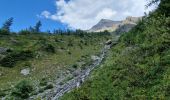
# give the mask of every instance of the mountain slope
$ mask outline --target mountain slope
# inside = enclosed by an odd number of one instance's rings
[[[114,21],[107,19],[102,19],[95,25],[89,30],[87,31],[92,32],[101,32],[106,30],[110,32],[112,32],[120,28],[125,25],[128,26],[126,25],[133,26],[131,25],[135,26],[140,19],[141,21],[141,17],[132,17],[130,16],[125,19],[126,20],[120,21]]]
[[[89,31],[96,32],[104,31],[105,30],[114,31],[118,26],[121,22],[122,21],[114,21],[106,19],[101,19],[98,24],[97,24],[90,29]]]
[[[29,96],[41,93],[49,88],[53,88],[53,84],[56,84],[56,80],[58,83],[58,79],[62,83],[66,82],[74,77],[74,75],[77,75],[75,71],[78,73],[88,65],[92,61],[91,56],[95,56],[99,54],[104,45],[105,41],[110,37],[110,35],[95,33],[91,34],[75,32],[71,34],[66,33],[60,34],[35,33],[33,33],[26,31],[22,31],[17,34],[10,33],[6,35],[0,33],[0,99],[6,96],[12,98],[16,97],[16,100],[23,100],[23,95],[25,100]],[[26,86],[24,86],[28,83],[22,80],[27,80],[34,84],[28,87],[33,87],[37,90],[32,91],[32,88],[30,94],[28,94],[27,90],[25,91]],[[69,75],[69,77],[65,76]]]
[[[170,22],[170,18],[169,13],[164,13],[169,9],[167,5],[170,4],[169,0],[164,0],[166,1],[161,1],[160,5],[157,10],[153,13],[151,13],[148,17],[144,17],[143,21],[136,26],[129,32],[121,36],[119,42],[116,46],[112,47],[112,51],[108,55],[108,57],[101,67],[92,73],[90,78],[84,83],[82,87],[75,90],[65,95],[61,100],[76,100],[127,100],[139,100],[137,99],[147,100],[158,99],[169,100],[170,96],[170,27],[169,29]]]

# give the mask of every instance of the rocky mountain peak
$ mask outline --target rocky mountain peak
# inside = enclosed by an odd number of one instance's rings
[[[92,32],[98,32],[107,30],[108,31],[112,32],[119,28],[119,27],[124,25],[127,24],[131,24],[136,25],[137,22],[141,19],[143,18],[141,17],[136,17],[128,16],[125,20],[119,21],[115,21],[108,19],[102,19],[95,25],[89,30],[87,31]]]

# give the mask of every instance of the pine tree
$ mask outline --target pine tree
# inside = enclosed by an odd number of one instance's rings
[[[6,21],[5,22],[2,27],[1,29],[3,30],[10,31],[10,28],[13,23],[13,18],[12,17],[10,18]]]
[[[35,26],[35,28],[34,26],[35,32],[40,32],[40,27],[42,26],[41,21],[38,21]]]

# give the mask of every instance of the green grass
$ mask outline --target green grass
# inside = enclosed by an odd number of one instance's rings
[[[69,68],[73,65],[80,61],[83,61],[87,63],[87,62],[91,55],[96,55],[100,52],[104,45],[100,44],[103,43],[110,37],[107,35],[103,36],[95,35],[90,37],[86,36],[85,37],[81,37],[74,35],[50,35],[36,34],[32,34],[30,35],[16,35],[6,36],[0,37],[0,47],[4,47],[9,48],[16,52],[20,52],[24,50],[29,50],[33,52],[35,56],[24,61],[20,60],[16,62],[16,65],[11,68],[0,66],[0,73],[2,73],[2,76],[0,76],[0,89],[3,90],[9,89],[18,82],[24,79],[31,80],[36,84],[43,78],[48,78],[50,82],[51,81],[54,81],[59,73],[59,72],[64,71]],[[20,75],[20,71],[25,68],[30,68],[31,70],[31,74],[27,76]],[[55,48],[55,52],[48,52],[50,51],[44,49],[44,45],[45,47],[47,43],[51,45]],[[84,59],[83,56],[87,56]],[[71,44],[73,45],[68,45]],[[9,54],[4,54],[7,55]]]
[[[156,10],[147,17],[145,16],[143,20],[134,28],[129,32],[125,33],[121,36],[117,45],[113,47],[105,61],[99,68],[93,71],[91,75],[83,85],[79,88],[75,89],[71,92],[64,95],[60,100],[158,100],[170,100],[170,27],[169,29],[170,22],[170,18],[167,13],[162,15],[163,12],[160,12],[160,10],[165,10],[165,8]],[[162,6],[162,2],[167,3],[165,7],[169,7],[169,0],[165,0],[160,3]]]

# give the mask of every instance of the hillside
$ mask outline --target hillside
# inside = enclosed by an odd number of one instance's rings
[[[169,13],[170,3],[168,0],[161,0],[159,6],[155,11],[144,17],[142,21],[129,32],[126,33],[121,36],[117,45],[113,46],[111,51],[109,52],[108,56],[102,65],[97,69],[96,69],[82,86],[82,87],[78,88],[62,97],[61,100],[120,100],[136,100],[140,99],[145,100],[151,100],[155,99],[162,100],[169,100],[170,96],[170,26],[169,28],[170,22],[170,17]]]
[[[64,83],[73,78],[75,73],[74,71],[77,70],[82,71],[80,70],[85,69],[85,66],[89,64],[93,61],[92,57],[98,55],[103,47],[106,41],[110,38],[110,34],[97,33],[89,34],[80,32],[80,35],[77,31],[71,34],[67,32],[62,34],[58,34],[36,33],[31,33],[27,31],[22,31],[17,34],[11,33],[5,34],[1,34],[4,32],[0,32],[0,97],[17,97],[19,100],[18,96],[22,98],[28,98],[29,95],[37,94],[49,89],[53,88],[57,80],[65,79],[65,76],[69,75],[69,77],[61,82],[60,84]],[[32,83],[35,91],[31,94],[27,94],[27,92],[21,92],[23,95],[16,91],[14,87],[18,84],[26,84],[22,87],[27,89],[26,83]]]
[[[170,0],[151,0],[147,7],[150,7],[157,4],[158,8],[142,17],[128,17],[122,21],[114,21],[106,19],[102,19],[99,23],[92,27],[89,31],[75,30],[54,30],[54,32],[42,32],[40,27],[42,26],[41,21],[38,21],[35,25],[17,32],[11,32],[11,26],[13,23],[13,18],[9,18],[2,26],[0,29],[0,99],[5,100],[139,100],[170,100],[170,11]],[[63,1],[59,5],[67,6]],[[45,17],[50,17],[51,14],[46,12],[47,16]]]

